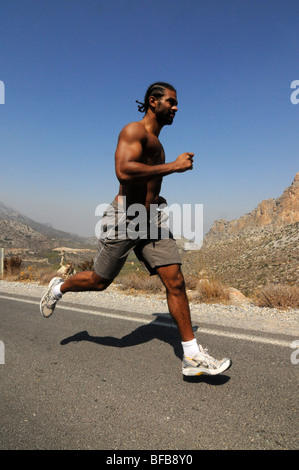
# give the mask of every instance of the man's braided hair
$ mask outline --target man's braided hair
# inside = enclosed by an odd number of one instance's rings
[[[154,96],[155,98],[159,98],[163,96],[164,96],[165,89],[168,89],[173,91],[176,92],[175,88],[171,85],[167,83],[163,82],[156,82],[148,87],[147,91],[144,98],[144,103],[140,102],[136,100],[136,103],[138,103],[138,111],[144,113],[146,113],[149,107],[149,100],[150,96]]]

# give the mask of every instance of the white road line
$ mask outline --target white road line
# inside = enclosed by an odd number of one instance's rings
[[[277,339],[273,338],[258,336],[242,333],[237,333],[224,331],[215,329],[211,329],[200,327],[200,332],[206,334],[231,338],[259,343],[275,345],[276,346],[286,347],[291,348],[291,341]],[[149,324],[152,322],[147,319],[138,316],[133,317],[122,314],[103,312],[100,309],[96,311],[85,309],[77,308],[76,306],[75,311],[87,314],[99,315],[100,316],[130,321],[137,322],[145,324]],[[31,304],[39,306],[39,301],[28,300],[26,299],[14,298],[0,294],[0,298]],[[176,325],[174,324],[159,321],[158,325],[169,327],[176,328]],[[59,305],[59,309],[69,310],[73,310],[75,309],[69,306]]]

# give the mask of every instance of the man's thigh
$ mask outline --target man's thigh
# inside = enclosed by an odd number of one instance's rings
[[[118,275],[124,265],[129,254],[134,248],[135,245],[134,240],[126,239],[127,240],[113,239],[99,240],[99,247],[98,252],[94,260],[94,270],[97,275],[103,279],[112,280]]]
[[[157,274],[156,269],[161,266],[176,265],[181,265],[182,263],[180,254],[176,243],[173,238],[166,238],[168,239],[149,240],[145,241],[137,246],[134,250],[137,257],[151,275]]]

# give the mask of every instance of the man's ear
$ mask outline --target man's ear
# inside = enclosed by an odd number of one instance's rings
[[[155,109],[157,105],[158,99],[156,97],[152,96],[150,96],[149,99],[149,106],[153,109]]]

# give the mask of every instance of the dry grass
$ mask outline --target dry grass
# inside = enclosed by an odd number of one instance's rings
[[[4,280],[12,282],[14,281],[19,282],[38,282],[43,285],[47,285],[54,276],[58,276],[61,277],[61,275],[57,273],[57,269],[53,266],[24,266],[22,258],[18,257],[5,257],[4,262],[4,274],[2,278]],[[77,273],[78,271],[93,270],[93,260],[86,260],[76,266]],[[73,269],[73,264],[69,266]]]
[[[207,279],[199,281],[195,276],[187,275],[185,277],[185,282],[186,290],[192,293],[192,300],[196,302],[210,303],[221,302],[228,302],[228,296],[227,292],[222,284],[214,279],[208,280]],[[132,273],[122,277],[118,280],[120,289],[132,293],[136,292],[151,293],[164,293],[165,289],[159,277],[157,276],[149,276],[143,273]]]
[[[299,286],[293,285],[268,285],[259,291],[255,293],[255,297],[254,300],[257,305],[261,307],[280,308],[299,308]]]
[[[43,285],[47,285],[50,281],[57,273],[50,268],[35,268],[30,266],[26,268],[22,269],[17,272],[11,273],[4,273],[3,280],[10,282],[37,282]]]
[[[122,277],[116,281],[120,283],[119,287],[121,290],[133,292],[134,291],[139,291],[151,293],[160,293],[165,290],[163,284],[158,276],[148,276],[148,275],[132,273]]]
[[[35,281],[38,282],[43,285],[48,285],[52,278],[58,274],[50,268],[39,268],[35,271],[34,276],[35,274]]]
[[[75,266],[76,271],[78,272],[85,271],[89,271],[93,270],[94,264],[94,260],[92,259],[87,259],[83,261]]]
[[[290,308],[299,308],[299,285],[292,285],[273,284],[260,288],[254,293],[252,300],[257,306],[283,309]],[[229,300],[227,287],[213,277],[209,279],[200,279],[196,276],[187,274],[184,276],[185,280],[186,289],[190,295],[190,299],[195,302],[210,303],[228,303]],[[53,267],[23,267],[23,260],[19,257],[7,257],[4,261],[4,274],[3,279],[7,281],[38,282],[43,285],[47,285],[50,281],[57,273]],[[126,274],[116,279],[118,288],[131,294],[145,293],[156,294],[165,293],[165,288],[158,276],[149,276],[146,272],[139,271],[132,273]],[[75,267],[80,271],[92,270],[93,266],[93,260],[87,260]]]
[[[18,257],[6,257],[4,260],[4,272],[3,279],[11,282],[15,281],[22,282],[38,282],[44,285],[49,283],[52,278],[56,275],[56,271],[51,267],[36,267],[30,266],[24,267],[22,258]]]
[[[199,283],[199,281],[198,277],[191,275],[185,274],[184,277],[186,290],[190,290],[192,291],[196,290]]]
[[[203,279],[198,282],[196,289],[191,300],[206,303],[227,303],[229,300],[228,294],[225,287],[220,282],[215,279]]]
[[[139,291],[153,293],[165,293],[165,288],[162,282],[158,276],[150,276],[144,272],[138,272],[125,275],[120,277],[117,281],[121,290],[134,291]],[[186,290],[195,290],[198,284],[198,280],[195,276],[186,275],[185,280]]]
[[[15,256],[16,257],[12,256],[13,257],[5,257],[4,260],[4,274],[7,275],[14,275],[19,273],[23,262],[21,257]]]

